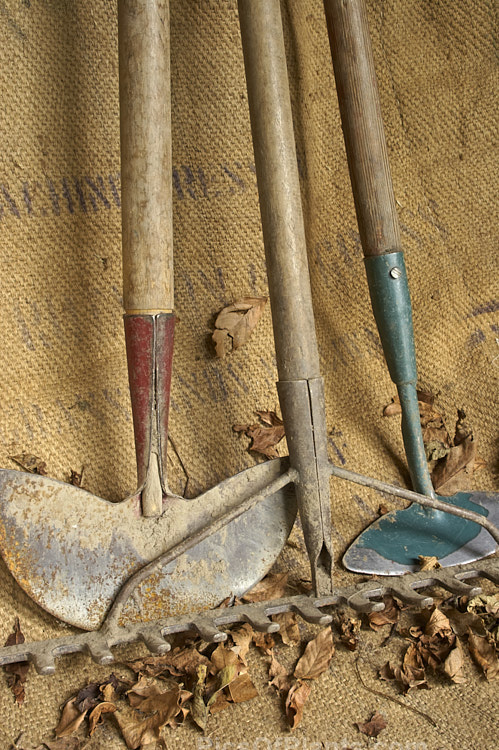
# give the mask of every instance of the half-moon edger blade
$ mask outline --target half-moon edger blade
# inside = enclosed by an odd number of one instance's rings
[[[141,517],[140,494],[118,503],[106,501],[80,488],[43,476],[4,470],[0,471],[0,551],[10,571],[27,594],[46,610],[68,623],[87,630],[98,628],[123,584],[141,567],[210,524],[223,514],[261,492],[283,473],[284,460],[275,459],[244,470],[192,500],[171,496],[165,498],[163,514],[157,518]],[[124,619],[149,619],[217,606],[226,596],[243,594],[266,574],[278,556],[292,528],[296,514],[296,500],[292,486],[287,486],[266,498],[150,577],[137,588],[124,610]]]

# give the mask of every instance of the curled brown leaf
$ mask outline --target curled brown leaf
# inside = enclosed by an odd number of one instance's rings
[[[57,738],[64,737],[76,732],[83,722],[88,711],[88,709],[81,713],[76,706],[76,697],[73,697],[64,705],[60,720],[54,731]]]
[[[308,682],[304,682],[298,680],[290,689],[286,698],[285,708],[287,718],[292,731],[296,729],[303,717],[304,706],[310,695],[312,688],[312,684]]]
[[[257,412],[261,420],[261,424],[256,423],[247,425],[233,425],[233,431],[240,433],[244,433],[248,437],[252,439],[248,450],[259,453],[269,458],[274,458],[278,456],[276,445],[281,441],[285,434],[285,429],[282,420],[273,412]]]
[[[267,299],[262,297],[245,297],[222,309],[215,321],[215,330],[212,336],[215,346],[216,356],[221,358],[234,351],[247,342],[262,315]]]
[[[269,669],[269,677],[270,678],[269,684],[277,689],[278,692],[289,693],[292,685],[292,675],[288,671],[278,660],[272,652],[271,657],[271,663]]]

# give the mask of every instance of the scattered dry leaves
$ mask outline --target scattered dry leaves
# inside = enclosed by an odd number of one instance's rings
[[[367,722],[363,723],[355,723],[360,732],[370,737],[377,737],[383,729],[387,727],[387,722],[381,714],[376,711]]]
[[[30,666],[29,662],[18,662],[20,663],[9,664],[4,667],[4,671],[7,675],[7,684],[14,696],[15,700],[19,705],[23,704],[25,697],[25,685]],[[8,637],[4,645],[9,646],[16,645],[24,643],[25,639],[21,629],[19,618],[16,616],[13,631]]]
[[[236,350],[247,342],[263,313],[267,298],[261,297],[245,297],[222,309],[215,321],[215,330],[212,335],[217,357],[222,358],[231,352]]]
[[[274,458],[278,456],[276,445],[281,441],[285,434],[285,430],[283,422],[274,411],[257,411],[256,413],[260,419],[260,423],[255,423],[247,425],[233,425],[233,431],[240,433],[244,433],[248,437],[252,439],[248,450],[259,453],[269,458]]]

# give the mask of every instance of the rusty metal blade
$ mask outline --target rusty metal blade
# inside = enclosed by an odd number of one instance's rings
[[[192,500],[171,496],[165,497],[163,514],[158,518],[141,517],[139,494],[116,504],[106,501],[84,490],[47,477],[15,471],[0,471],[0,551],[9,569],[26,593],[43,608],[66,622],[87,630],[97,629],[122,585],[135,571],[250,498],[268,494],[265,489],[285,472],[286,460],[277,459],[257,465],[237,474]],[[296,515],[296,501],[291,487],[285,487],[265,498],[244,514],[162,569],[136,591],[124,614],[132,620],[138,611],[144,619],[216,606],[229,594],[242,594],[263,577],[274,562],[287,539]]]

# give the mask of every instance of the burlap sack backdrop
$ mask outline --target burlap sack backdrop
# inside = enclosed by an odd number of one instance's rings
[[[0,5],[2,111],[0,187],[1,262],[0,466],[14,468],[9,456],[30,453],[46,462],[48,475],[65,480],[84,467],[84,487],[114,501],[135,489],[135,462],[122,326],[117,32],[115,3],[5,0]],[[476,478],[476,487],[497,489],[499,335],[496,230],[497,71],[494,46],[495,8],[489,0],[426,3],[418,0],[371,0],[369,7],[375,58],[395,189],[412,291],[421,386],[435,393],[451,427],[458,407],[465,410],[479,441],[479,452],[488,465]],[[244,295],[268,295],[243,65],[235,0],[171,0],[176,311],[178,315],[171,414],[170,478],[173,491],[195,494],[255,461],[231,425],[254,421],[254,410],[277,408],[276,374],[269,306],[248,344],[224,360],[215,359],[210,339],[214,316],[223,306]],[[380,416],[395,391],[387,374],[369,304],[343,144],[322,2],[288,1],[283,8],[316,319],[326,393],[331,457],[352,470],[407,484],[398,420]],[[344,652],[316,688],[297,736],[302,741],[359,741],[354,725],[377,707],[390,719],[383,741],[425,741],[428,748],[491,747],[491,690],[471,668],[468,686],[437,686],[407,699],[435,717],[438,727],[364,690]],[[22,729],[26,746],[47,737],[57,721],[59,704],[88,681],[104,674],[85,657],[64,660],[55,678],[29,677],[26,704],[18,710],[3,683],[0,746],[7,748]],[[265,686],[265,661],[256,665],[261,697],[212,718],[210,738],[234,742],[285,736],[280,699]],[[375,517],[381,498],[373,493],[335,481],[331,495],[336,555]],[[25,635],[35,639],[61,632],[61,626],[31,603],[1,564],[1,641],[19,615]],[[87,747],[125,747],[110,726]],[[199,735],[190,725],[167,741],[193,748]],[[308,577],[306,559],[296,554],[293,573]]]

